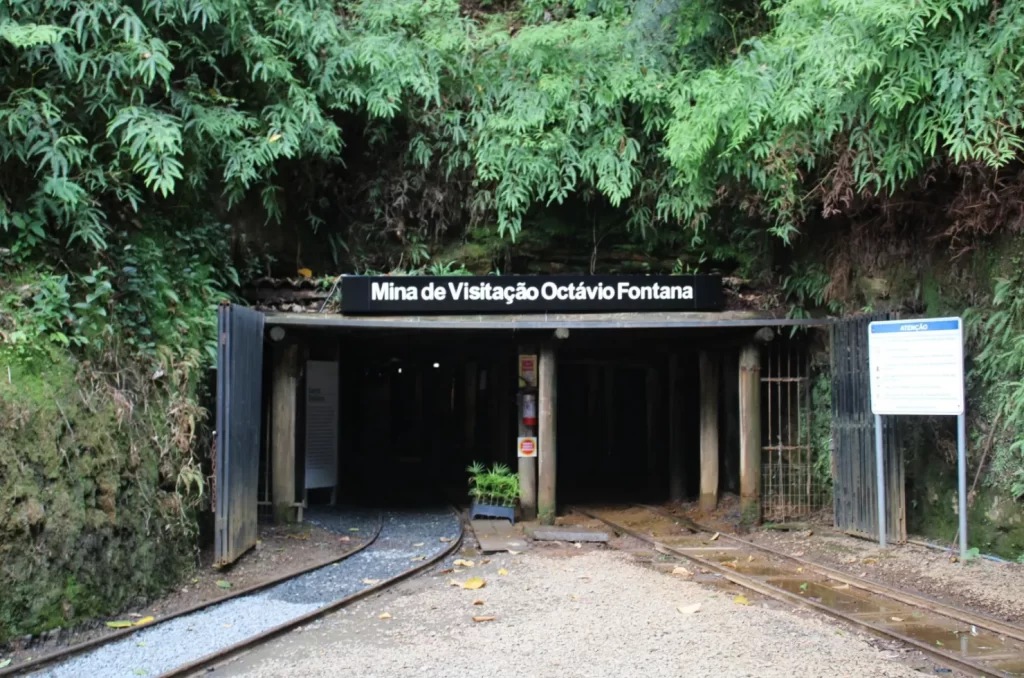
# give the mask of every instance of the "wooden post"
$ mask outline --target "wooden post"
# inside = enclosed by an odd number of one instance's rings
[[[740,350],[739,365],[740,454],[740,474],[741,522],[746,525],[759,524],[761,514],[760,495],[761,473],[761,419],[760,398],[761,394],[760,371],[760,357],[758,347],[753,344],[747,344]]]
[[[296,450],[298,390],[299,376],[299,347],[293,344],[283,345],[275,344],[274,351],[272,398],[272,429],[271,452],[272,474],[272,497],[275,520],[279,522],[292,522],[295,518]]]
[[[719,381],[719,355],[701,350],[699,356],[700,386],[701,391],[700,412],[700,475],[701,479],[700,500],[700,508],[705,511],[712,511],[716,508],[719,482],[719,429],[718,425]]]
[[[557,384],[556,371],[557,367],[554,343],[548,342],[542,345],[539,362],[538,395],[538,447],[539,465],[538,516],[541,524],[553,525],[556,513],[556,470],[557,466],[556,443],[556,410]]]
[[[647,444],[648,488],[654,490],[657,485],[657,478],[659,442],[658,417],[659,389],[659,374],[657,368],[647,368],[646,381]]]
[[[678,355],[673,353],[670,357],[669,364],[669,497],[672,502],[681,502],[684,498],[683,475],[679,404],[677,392],[677,385],[679,366]]]
[[[537,457],[528,458],[522,457],[518,458],[518,470],[520,485],[520,507],[523,520],[530,521],[536,519],[537,515]],[[518,437],[535,436],[537,431],[523,423],[522,392],[520,391],[517,400],[518,404],[517,415]],[[535,350],[531,347],[519,347],[519,355],[535,355]],[[517,388],[523,386],[517,380]],[[515,441],[507,441],[510,446]]]
[[[464,380],[464,459],[467,463],[474,461],[473,457],[475,453],[475,437],[477,418],[476,409],[478,386],[478,370],[476,362],[469,362],[465,365]]]

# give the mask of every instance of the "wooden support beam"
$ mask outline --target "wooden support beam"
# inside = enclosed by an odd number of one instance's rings
[[[758,347],[752,343],[744,346],[740,351],[739,364],[740,458],[741,522],[746,525],[755,525],[760,523],[761,513],[760,496],[761,474],[761,412],[760,353]]]
[[[680,411],[677,389],[679,366],[679,359],[677,354],[673,353],[669,360],[669,497],[672,502],[681,502],[684,498]]]
[[[538,517],[541,524],[553,525],[556,514],[556,492],[557,444],[556,433],[557,367],[555,346],[551,341],[542,345],[539,362],[538,399],[538,446],[539,450],[538,499]]]
[[[719,435],[718,416],[720,368],[718,355],[707,351],[701,351],[699,355],[700,387],[701,398],[700,403],[700,508],[705,511],[713,511],[717,506],[719,479]]]
[[[647,463],[648,489],[653,490],[657,487],[658,477],[659,429],[658,425],[659,421],[658,415],[660,396],[659,371],[652,367],[647,369],[646,380],[647,447]]]
[[[520,486],[520,504],[521,516],[523,520],[531,521],[537,518],[537,460],[536,456],[531,458],[518,457],[518,470]],[[534,427],[527,426],[523,421],[522,390],[516,399],[518,404],[517,415],[518,437],[537,436]],[[530,347],[520,347],[519,354],[537,356],[534,348]],[[513,445],[516,441],[507,441],[506,444]]]
[[[465,365],[464,376],[464,458],[467,463],[474,461],[475,447],[475,438],[477,418],[477,396],[479,383],[478,378],[478,368],[476,362],[469,362]]]
[[[271,427],[272,431],[271,449],[272,483],[271,500],[273,504],[275,520],[279,522],[291,522],[295,520],[296,486],[296,448],[299,374],[299,346],[292,344],[274,344]]]

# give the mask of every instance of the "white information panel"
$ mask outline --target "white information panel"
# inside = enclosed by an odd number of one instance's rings
[[[963,332],[961,318],[940,318],[873,322],[869,324],[868,336],[871,404],[873,413],[877,415],[961,415],[964,411]]]

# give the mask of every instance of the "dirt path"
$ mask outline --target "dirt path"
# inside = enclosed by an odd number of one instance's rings
[[[787,678],[802,676],[847,675],[907,677],[933,672],[935,667],[915,652],[857,633],[817,616],[751,598],[748,606],[735,602],[732,594],[639,565],[628,553],[570,548],[492,557],[489,562],[456,572],[438,572],[410,581],[258,649],[217,670],[217,676],[336,676],[339,670],[365,678],[493,676],[619,678],[623,676],[761,676]],[[464,582],[470,577],[481,577],[487,584],[476,591],[450,585]]]

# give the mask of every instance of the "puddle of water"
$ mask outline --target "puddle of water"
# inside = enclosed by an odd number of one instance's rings
[[[1022,648],[1011,643],[990,632],[978,629],[976,635],[969,632],[969,628],[965,626],[958,627],[951,622],[947,623],[942,620],[931,618],[926,621],[897,623],[891,620],[885,623],[903,634],[930,646],[941,648],[951,652],[958,652],[973,659],[982,659],[987,655],[1014,653],[1019,652]]]
[[[791,593],[810,599],[814,599],[824,605],[847,614],[871,614],[892,613],[895,608],[884,604],[879,601],[853,593],[848,590],[836,590],[835,585],[820,581],[787,577],[787,578],[768,579],[768,583]]]
[[[759,564],[755,562],[749,563],[740,563],[736,569],[740,573],[752,576],[765,577],[781,577],[792,573],[769,565]]]

